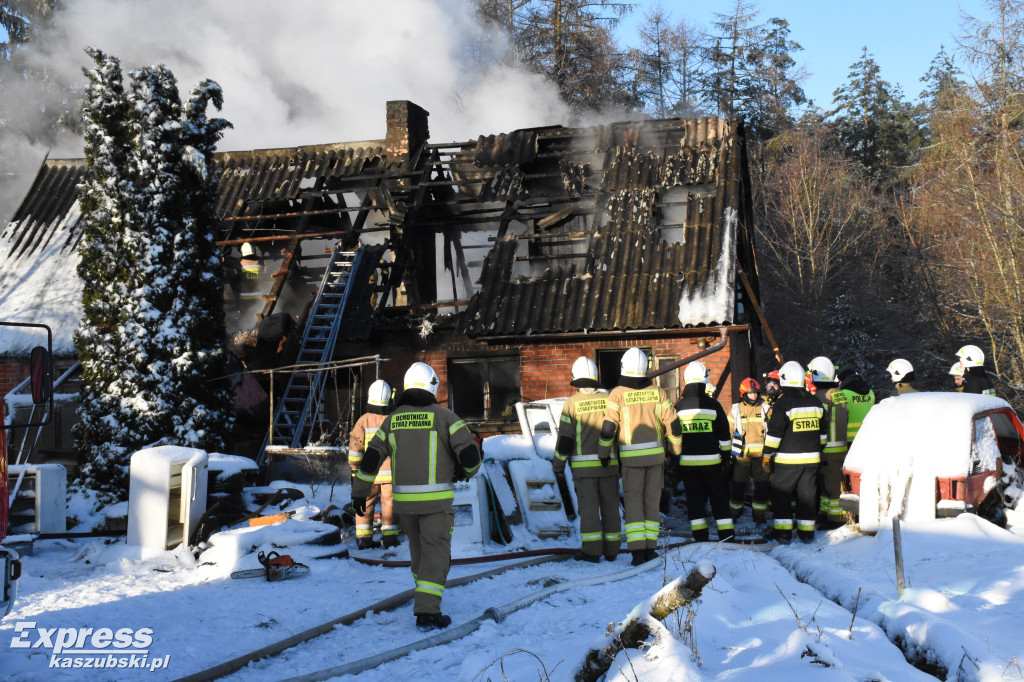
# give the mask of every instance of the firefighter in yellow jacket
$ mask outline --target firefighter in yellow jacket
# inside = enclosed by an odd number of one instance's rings
[[[579,510],[582,551],[573,558],[594,562],[598,562],[602,554],[609,562],[616,559],[621,541],[618,489],[618,459],[614,456],[603,460],[599,458],[599,440],[607,405],[608,393],[600,388],[596,364],[587,357],[580,357],[573,363],[571,384],[579,391],[567,399],[562,409],[553,465],[555,477],[563,477],[567,461],[571,469]]]
[[[363,512],[376,475],[385,459],[391,456],[394,480],[393,495],[400,526],[409,540],[412,573],[415,581],[414,611],[417,627],[423,630],[448,627],[452,618],[441,613],[440,606],[451,559],[451,538],[454,528],[453,500],[456,480],[466,480],[477,473],[481,464],[480,450],[470,430],[456,414],[435,402],[439,381],[434,369],[418,361],[408,369],[404,377],[404,390],[395,411],[390,414],[370,441],[353,483],[353,508],[358,514]]]
[[[620,384],[610,392],[600,436],[599,456],[602,462],[611,458],[614,443],[618,443],[625,512],[626,545],[632,554],[632,565],[638,565],[659,555],[655,551],[660,528],[660,502],[666,456],[665,443],[667,439],[673,455],[681,455],[681,431],[676,413],[663,390],[646,378],[648,363],[647,355],[634,346],[625,352],[620,362]]]
[[[366,514],[356,516],[356,535],[358,548],[362,550],[382,546],[373,540],[373,524],[374,508],[379,498],[381,506],[383,547],[390,548],[398,546],[399,527],[395,523],[393,504],[391,461],[389,457],[383,463],[376,477],[366,502]],[[356,422],[350,434],[348,462],[354,476],[363,458],[365,448],[386,418],[391,395],[391,388],[384,380],[377,380],[371,384],[368,391],[367,410]]]
[[[761,394],[761,387],[755,379],[747,377],[740,384],[741,401],[733,404],[729,414],[730,430],[733,440],[732,454],[734,462],[730,486],[729,501],[731,513],[734,521],[742,515],[748,481],[753,481],[752,520],[757,524],[765,524],[770,496],[770,478],[762,463],[765,425],[768,407]]]

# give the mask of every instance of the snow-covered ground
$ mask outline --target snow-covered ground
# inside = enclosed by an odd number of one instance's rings
[[[426,648],[358,673],[361,680],[445,679],[456,680],[572,680],[590,647],[603,643],[606,631],[670,582],[699,566],[713,565],[716,574],[697,601],[653,625],[655,634],[642,649],[619,652],[606,680],[750,679],[759,681],[799,679],[914,680],[935,676],[967,680],[1024,679],[1024,512],[1010,511],[1006,530],[971,515],[901,525],[906,588],[901,598],[897,593],[892,526],[882,525],[877,535],[859,535],[850,526],[819,535],[813,544],[742,546],[692,543],[670,549],[639,571],[630,567],[628,553],[598,564],[561,560],[523,567],[447,590],[442,604],[456,628],[494,609],[534,595],[541,597],[497,620],[484,618],[474,632],[448,643]],[[17,606],[0,625],[0,678],[5,680],[134,679],[169,680],[194,674],[359,610],[413,586],[409,569],[365,565],[348,558],[324,558],[340,548],[304,544],[327,526],[307,519],[319,509],[348,500],[348,485],[312,489],[279,480],[274,486],[303,488],[307,499],[286,503],[298,513],[280,525],[217,534],[198,557],[182,547],[172,551],[141,550],[120,540],[39,540],[25,562]],[[428,637],[415,628],[411,602],[343,626],[229,675],[232,680],[282,680],[356,662]],[[514,460],[533,460],[539,471],[551,437],[541,434],[535,441],[506,435],[485,441],[486,470]],[[511,546],[473,544],[456,531],[454,557],[578,546],[578,520],[569,539],[540,540],[518,525]],[[257,568],[257,551],[285,552],[310,567],[310,575],[278,583],[229,577],[233,570]],[[77,656],[155,668],[61,669],[52,667]],[[453,566],[449,579],[473,575],[516,562]],[[674,513],[664,520],[664,544],[681,542],[675,530],[687,525]],[[352,553],[373,558],[408,559],[405,541],[396,551],[370,550]],[[76,500],[70,511],[84,519],[88,500]],[[743,533],[754,530],[748,513],[737,526]],[[128,653],[81,654],[79,650]],[[512,494],[497,488],[499,500]]]
[[[589,647],[602,639],[608,625],[621,619],[674,578],[686,575],[700,561],[711,561],[717,573],[696,604],[669,617],[648,648],[620,653],[607,679],[637,680],[720,679],[924,679],[891,641],[901,641],[917,662],[946,670],[953,679],[1015,679],[1024,651],[1019,635],[1024,627],[1024,538],[972,516],[902,526],[907,590],[897,599],[891,530],[864,537],[846,529],[820,534],[815,544],[755,548],[707,544],[689,545],[670,550],[641,575],[553,594],[454,642],[420,651],[360,674],[362,680],[429,679],[571,679]],[[257,535],[260,549],[285,551],[312,568],[309,576],[280,583],[229,578],[230,571],[258,565],[244,542],[194,557],[187,550],[141,552],[119,540],[43,541],[26,559],[18,605],[0,626],[0,670],[5,680],[98,679],[176,679],[208,668],[353,611],[411,587],[409,569],[366,566],[347,559],[315,559],[334,550],[298,543],[304,524],[293,520]],[[424,638],[414,626],[411,603],[394,610],[372,615],[236,672],[230,680],[280,680],[358,660]],[[487,609],[568,581],[628,571],[627,553],[613,563],[549,562],[447,590],[443,606],[456,625],[477,618]],[[147,663],[160,658],[168,663],[167,669],[57,670],[50,668],[54,643],[69,638],[60,628],[151,629]],[[484,572],[500,564],[453,566],[451,578]],[[519,528],[518,546],[534,549],[571,544],[524,538]],[[456,546],[455,556],[479,554],[479,547]],[[483,551],[496,554],[508,548],[490,544]],[[40,630],[53,629],[48,641],[40,641]],[[408,558],[404,543],[393,558]],[[381,557],[384,550],[369,550],[362,555]]]

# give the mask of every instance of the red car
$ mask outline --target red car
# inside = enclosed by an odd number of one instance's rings
[[[845,461],[841,507],[857,516],[862,531],[872,532],[895,516],[907,521],[924,520],[957,515],[966,512],[977,513],[998,523],[1004,523],[1004,492],[1011,475],[1016,478],[1016,466],[1024,453],[1024,426],[1008,403],[1000,398],[950,392],[923,392],[885,399],[869,412]]]

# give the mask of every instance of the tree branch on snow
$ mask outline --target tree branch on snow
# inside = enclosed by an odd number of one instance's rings
[[[611,628],[602,642],[588,651],[583,663],[574,678],[578,682],[594,682],[608,671],[620,651],[639,647],[651,634],[658,624],[651,622],[661,620],[700,597],[703,588],[715,577],[715,567],[709,562],[702,562],[684,578],[680,577],[664,587],[649,600],[637,605],[624,620]]]

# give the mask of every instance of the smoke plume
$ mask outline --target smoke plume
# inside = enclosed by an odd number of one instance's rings
[[[279,147],[384,138],[386,100],[409,99],[430,111],[430,136],[433,141],[458,141],[519,128],[569,122],[570,113],[552,84],[519,68],[508,58],[507,37],[477,21],[471,0],[295,0],[285,3],[268,0],[68,0],[52,33],[40,36],[27,47],[29,60],[62,82],[83,83],[81,69],[88,64],[83,48],[91,45],[119,58],[126,73],[138,66],[163,63],[175,73],[183,96],[200,80],[210,77],[222,85],[226,101],[221,115],[234,124],[219,146],[221,150]],[[16,179],[0,178],[9,193],[0,196],[0,222],[13,213],[47,151],[38,132],[40,108],[48,105],[42,93],[22,88],[17,93],[19,113],[0,121],[13,135],[5,135],[0,155],[17,159]],[[49,152],[52,157],[81,156],[81,140],[66,139]]]

